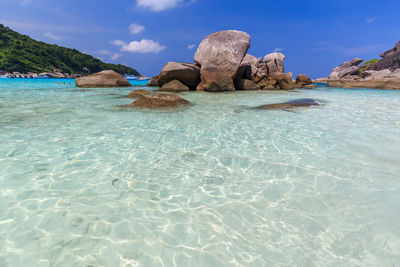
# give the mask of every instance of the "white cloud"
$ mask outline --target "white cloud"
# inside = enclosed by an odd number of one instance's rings
[[[178,4],[183,3],[183,0],[137,0],[137,6],[140,7],[146,8],[151,10],[157,12],[176,7]]]
[[[114,54],[110,57],[112,61],[113,60],[116,60],[122,57],[122,54],[116,53]]]
[[[369,24],[371,24],[377,20],[377,17],[374,17],[366,19],[366,23]]]
[[[281,52],[285,49],[283,48],[276,48],[272,51],[276,53],[277,52]]]
[[[54,34],[50,32],[45,32],[43,35],[48,38],[53,39],[51,40],[55,40],[57,41],[61,39],[61,36]]]
[[[189,50],[191,50],[195,48],[197,46],[194,44],[190,44],[192,45],[188,45],[187,48]]]
[[[140,41],[133,41],[128,44],[125,42],[120,40],[116,40],[111,43],[118,46],[121,46],[121,51],[123,51],[135,53],[158,53],[166,49],[166,46],[160,45],[161,44],[152,40],[143,39],[139,42]]]
[[[134,23],[130,25],[129,28],[130,32],[133,34],[137,34],[145,30],[145,27],[136,23]]]

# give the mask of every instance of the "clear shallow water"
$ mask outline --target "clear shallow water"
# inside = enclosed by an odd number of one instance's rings
[[[320,89],[289,92],[240,92],[228,94],[188,93],[181,94],[194,104],[190,107],[174,112],[122,110],[116,107],[133,101],[119,96],[128,94],[133,88],[78,91],[72,86],[56,86],[53,80],[32,81],[0,80],[0,266],[369,266],[397,266],[400,262],[400,91]],[[252,110],[247,107],[290,100],[299,98],[312,98],[328,102],[324,106],[298,110],[294,112]]]

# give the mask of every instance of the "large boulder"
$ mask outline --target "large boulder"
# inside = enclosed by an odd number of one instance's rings
[[[186,63],[168,62],[164,67],[161,72],[159,76],[157,81],[159,86],[161,87],[165,84],[170,82],[174,80],[178,80],[185,85],[194,91],[200,82],[200,68],[198,65],[191,63]]]
[[[261,88],[251,80],[245,79],[240,79],[242,80],[238,80],[236,84],[236,89],[239,90],[258,90]]]
[[[102,88],[123,87],[127,87],[131,86],[131,85],[127,79],[113,70],[106,70],[98,73],[92,74],[91,75],[75,79],[75,83],[77,87],[92,88]]]
[[[155,109],[176,108],[186,106],[190,104],[191,103],[177,95],[169,94],[152,94],[141,97],[137,100],[131,104],[126,107],[137,108]]]
[[[190,91],[189,87],[188,87],[184,84],[178,80],[173,80],[169,82],[164,84],[159,91],[172,92],[179,92]]]
[[[290,90],[294,89],[295,85],[295,84],[290,74],[280,73],[272,73],[270,77],[269,76],[269,80],[276,80],[278,85],[279,89],[286,90]]]
[[[284,73],[284,63],[283,63],[286,57],[281,53],[270,53],[264,57],[263,61],[268,67],[268,72],[271,73],[277,72],[282,73]]]
[[[201,67],[201,87],[206,91],[234,91],[233,80],[236,76],[239,67],[242,61],[245,56],[250,45],[250,36],[244,32],[232,30],[222,31],[207,36],[200,44],[196,52],[194,59]],[[233,82],[228,82],[229,78]]]
[[[234,81],[231,77],[227,76],[225,72],[221,72],[216,70],[207,71],[203,70],[201,75],[202,79],[201,83],[197,86],[196,90],[199,91],[217,92],[226,91],[234,91],[235,89]]]
[[[338,80],[346,77],[347,78],[352,78],[353,75],[357,74],[360,68],[359,66],[363,61],[364,60],[357,58],[355,58],[351,60],[343,63],[334,69],[327,79],[332,80]]]

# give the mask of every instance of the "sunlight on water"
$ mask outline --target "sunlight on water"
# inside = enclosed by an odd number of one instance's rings
[[[187,93],[181,95],[194,104],[190,107],[172,112],[141,111],[120,109],[118,105],[128,104],[133,100],[124,98],[133,88],[113,89],[77,90],[71,81],[56,86],[54,80],[7,80],[0,83],[0,266],[94,266],[397,266],[400,262],[400,91],[322,89],[288,92],[239,92],[227,94]],[[249,107],[309,97],[327,103],[323,106],[297,110],[293,112],[256,110]]]

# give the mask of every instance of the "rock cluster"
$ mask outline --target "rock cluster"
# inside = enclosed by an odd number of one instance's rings
[[[149,94],[141,97],[137,100],[126,106],[132,108],[154,109],[158,109],[177,108],[186,106],[190,104],[190,102],[181,97],[177,95],[171,94]]]
[[[302,87],[310,85],[307,79],[302,79],[301,84],[294,81],[291,73],[285,73],[284,62],[286,56],[281,53],[274,53],[268,54],[262,58],[258,58],[247,53],[250,46],[250,36],[244,32],[232,30],[222,31],[207,36],[200,44],[195,54],[194,59],[195,63],[186,63],[168,62],[164,67],[159,75],[154,77],[149,81],[148,86],[160,86],[162,91],[170,91],[175,92],[191,90],[214,92],[241,90],[254,90],[267,89],[272,90],[277,89],[290,90],[297,87]]]
[[[385,52],[380,54],[381,58],[379,61],[378,59],[364,62],[362,59],[356,58],[342,64],[334,69],[328,78],[328,86],[334,87],[353,88],[366,88],[389,89],[400,89],[400,42],[398,42],[395,47]]]

